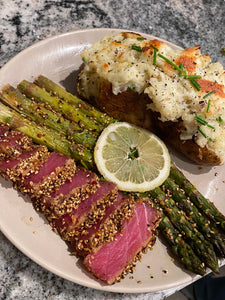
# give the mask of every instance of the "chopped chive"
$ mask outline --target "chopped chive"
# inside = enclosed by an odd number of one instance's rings
[[[119,41],[115,40],[116,43],[121,43],[121,41]]]
[[[107,180],[104,178],[99,178],[100,181],[106,182]]]
[[[215,129],[215,127],[211,125],[205,120],[200,116],[198,115],[196,115],[195,118],[196,121],[202,125],[206,126],[212,129]]]
[[[158,56],[163,59],[177,70],[180,71],[179,65],[178,67],[176,64],[175,64],[170,60],[161,54],[159,52]]]
[[[210,136],[209,141],[214,142],[214,141]]]
[[[82,57],[83,62],[86,63],[87,61],[85,57]]]
[[[142,37],[137,37],[137,40],[142,41],[146,39]]]
[[[139,46],[133,45],[130,47],[134,50],[139,51],[137,52],[142,52],[142,48]]]
[[[131,148],[131,151],[128,156],[128,158],[129,158],[133,159],[138,158],[138,151],[135,146],[132,150]]]
[[[187,79],[198,79],[203,78],[199,75],[184,75],[184,78]]]
[[[180,70],[179,73],[179,77],[182,77],[183,69],[183,64],[182,62],[179,66]]]
[[[216,118],[216,121],[220,122],[218,123],[223,123],[223,119],[219,116],[220,117]]]
[[[156,65],[156,61],[158,49],[154,46],[151,44],[150,46],[154,49],[153,58],[153,65]]]
[[[191,79],[190,81],[195,88],[199,91],[201,90],[201,86],[200,85],[196,80],[197,79]]]
[[[207,126],[212,129],[215,129],[215,127],[207,123],[206,126]]]
[[[115,119],[114,122],[115,123],[120,122],[120,120],[119,119]]]
[[[207,136],[204,132],[204,130],[203,132],[199,126],[198,125],[198,130],[206,139],[207,137]]]
[[[156,48],[156,47],[151,44],[150,47],[151,47],[157,51],[159,50]]]
[[[129,87],[128,87],[131,91],[136,92],[135,88]]]
[[[204,99],[211,95],[212,94],[216,92],[215,90],[212,91],[206,94],[203,98]]]
[[[204,120],[201,116],[197,115],[195,116],[195,120],[199,123],[203,125],[207,125],[207,121]]]
[[[207,105],[207,109],[206,111],[208,114],[210,107],[211,101],[210,98]]]
[[[158,50],[154,49],[153,58],[153,65],[156,65],[157,51]]]

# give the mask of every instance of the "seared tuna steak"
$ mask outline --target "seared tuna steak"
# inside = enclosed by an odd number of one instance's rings
[[[159,212],[141,199],[135,199],[133,195],[120,192],[115,184],[108,182],[100,181],[96,174],[81,167],[76,167],[74,160],[56,152],[49,152],[45,146],[38,146],[22,134],[8,130],[8,127],[0,126],[0,174],[7,179],[13,181],[15,187],[30,198],[35,208],[45,214],[54,231],[60,234],[63,239],[67,241],[73,252],[82,257],[87,268],[98,278],[110,284],[119,280],[128,272],[132,270],[132,266],[140,257],[140,252],[155,239],[155,229],[159,222],[160,216]]]
[[[98,278],[110,284],[111,284],[120,279],[121,275],[122,275],[131,268],[135,258],[149,243],[154,242],[155,238],[154,232],[160,220],[158,211],[144,202],[137,202],[134,207],[132,216],[129,220],[125,219],[121,229],[115,234],[113,241],[109,242],[98,248],[84,258],[84,263],[89,270]]]

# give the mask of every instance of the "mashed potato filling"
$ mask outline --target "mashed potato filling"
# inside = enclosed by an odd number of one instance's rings
[[[223,67],[220,63],[212,63],[209,55],[202,55],[199,47],[196,46],[185,50],[174,48],[163,42],[158,40],[147,40],[135,33],[121,33],[115,36],[110,34],[81,54],[84,62],[84,68],[81,74],[82,85],[87,88],[85,92],[97,97],[98,86],[101,79],[109,81],[112,85],[113,93],[117,95],[129,88],[138,93],[146,93],[149,97],[149,103],[146,108],[160,113],[160,119],[163,121],[172,121],[174,122],[182,120],[183,129],[180,134],[180,140],[194,139],[197,144],[202,148],[205,146],[216,153],[224,163],[225,157],[225,74]]]

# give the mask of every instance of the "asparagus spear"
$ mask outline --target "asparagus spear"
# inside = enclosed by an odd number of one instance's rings
[[[173,225],[170,221],[168,217],[163,214],[162,219],[159,225],[159,228],[161,232],[164,236],[170,245],[174,254],[178,257],[183,265],[189,270],[198,274],[202,275],[206,274],[202,263],[198,257],[194,252],[190,245],[186,243],[179,232]]]
[[[29,98],[33,99],[36,101],[49,104],[54,110],[58,112],[63,114],[66,118],[77,123],[82,127],[89,128],[89,130],[92,130],[96,132],[100,132],[102,129],[102,125],[97,124],[94,120],[94,119],[85,115],[85,114],[81,112],[79,108],[75,108],[75,107],[56,97],[51,96],[50,94],[36,85],[32,83],[25,80],[24,80],[18,85],[18,89]]]
[[[24,117],[0,102],[0,122],[7,124],[12,128],[18,131],[22,132],[28,136],[33,139],[34,142],[47,146],[49,149],[61,152],[69,157],[71,157],[80,162],[88,168],[93,169],[94,167],[93,158],[93,154],[81,145],[75,145],[66,139],[61,137],[60,135],[49,129],[43,126],[38,126],[33,122],[28,120]]]
[[[225,239],[224,237],[219,231],[215,225],[211,225],[209,220],[205,215],[201,214],[195,205],[188,199],[187,198],[183,191],[174,181],[169,178],[163,183],[165,187],[168,191],[172,192],[172,196],[175,201],[177,202],[177,206],[185,212],[189,219],[192,223],[197,225],[197,227],[212,244],[213,244],[220,255],[223,256],[225,255]]]
[[[200,193],[190,182],[180,171],[173,166],[170,171],[170,176],[178,185],[182,187],[186,194],[194,204],[198,207],[200,211],[204,212],[208,217],[214,221],[225,231],[225,216],[216,208],[212,202],[211,202]]]
[[[193,228],[192,224],[188,221],[184,214],[177,208],[173,199],[166,196],[166,194],[162,191],[160,187],[159,187],[149,192],[150,196],[157,202],[171,221],[178,229],[183,235],[193,249],[196,253],[205,263],[208,267],[212,269],[215,273],[219,272],[218,262],[212,244],[210,244],[196,228]]]
[[[82,129],[79,125],[64,118],[59,114],[50,110],[45,108],[43,104],[34,102],[27,98],[18,90],[9,85],[4,86],[0,92],[0,97],[2,101],[17,111],[25,114],[32,120],[39,124],[43,124],[47,127],[52,129],[64,136],[66,136],[74,141],[87,147],[88,148],[93,149],[97,139],[98,138],[86,130]]]
[[[74,107],[79,107],[80,111],[81,111],[88,116],[94,117],[98,122],[105,125],[106,126],[114,121],[111,117],[100,111],[94,107],[88,104],[75,96],[68,92],[63,88],[49,79],[43,76],[44,75],[40,75],[35,79],[34,83],[40,87],[43,88],[50,93],[64,100],[70,104],[76,106]]]

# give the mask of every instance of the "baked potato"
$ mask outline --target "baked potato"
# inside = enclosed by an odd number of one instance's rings
[[[128,32],[114,36],[107,36],[102,41],[95,43],[90,49],[83,51],[82,56],[85,63],[78,77],[77,88],[79,96],[87,100],[116,119],[129,122],[152,131],[159,136],[167,143],[193,161],[202,165],[219,165],[224,163],[225,155],[225,129],[224,125],[225,117],[225,74],[222,66],[218,63],[211,63],[210,55],[201,55],[200,48],[196,46],[187,50],[174,49],[159,40],[148,41],[137,34]]]

